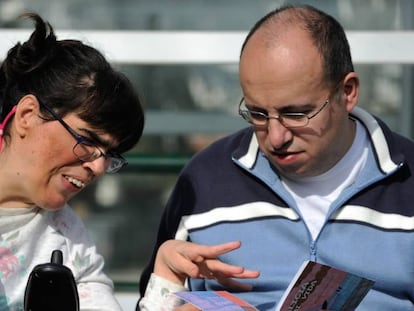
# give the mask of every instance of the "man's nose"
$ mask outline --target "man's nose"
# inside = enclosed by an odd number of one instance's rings
[[[278,149],[282,147],[293,138],[293,136],[292,131],[284,126],[278,119],[274,118],[268,120],[267,129],[267,131],[268,139],[271,145],[274,149]]]

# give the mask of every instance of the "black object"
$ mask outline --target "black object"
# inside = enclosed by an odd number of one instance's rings
[[[51,258],[51,262],[35,266],[29,277],[25,292],[24,303],[24,311],[79,311],[79,298],[75,281],[71,270],[67,267],[63,265],[63,256],[61,250],[53,250]]]

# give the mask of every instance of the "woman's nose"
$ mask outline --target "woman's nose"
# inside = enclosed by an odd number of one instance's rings
[[[107,159],[103,156],[100,157],[92,161],[84,162],[83,165],[84,167],[88,167],[94,174],[96,176],[100,176],[104,174],[110,163],[110,159]]]

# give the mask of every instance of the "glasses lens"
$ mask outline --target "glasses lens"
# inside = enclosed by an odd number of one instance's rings
[[[264,125],[267,123],[268,117],[264,114],[260,112],[249,111],[248,113],[250,117],[250,122],[256,125]]]
[[[100,156],[100,152],[99,154],[98,151],[97,147],[90,143],[86,141],[85,141],[78,143],[74,146],[73,151],[76,156],[82,161],[89,162],[87,161],[92,161],[96,159]]]
[[[106,157],[105,158],[106,164],[106,168],[105,173],[114,173],[118,171],[127,165],[127,161],[121,156],[116,154],[103,154],[96,146],[92,144],[87,141],[83,141],[75,145],[73,149],[74,154],[82,161],[87,162],[93,161],[97,159],[102,156]]]
[[[254,111],[249,110],[245,105],[245,101],[243,97],[239,105],[239,113],[244,120],[256,126],[262,126],[266,125],[268,120],[268,116],[262,112]]]
[[[106,173],[115,173],[119,171],[119,170],[127,165],[127,161],[123,158],[120,156],[112,156],[107,159],[110,160],[110,164],[108,166],[106,170]]]
[[[239,113],[242,118],[246,121],[250,122],[250,115],[248,111],[246,110],[239,110]]]
[[[286,127],[291,128],[303,127],[307,125],[309,120],[306,115],[297,113],[299,114],[282,114],[281,116],[281,120],[282,124]]]

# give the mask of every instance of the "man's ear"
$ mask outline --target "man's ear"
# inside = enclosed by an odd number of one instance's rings
[[[354,72],[350,72],[345,76],[344,81],[344,89],[343,93],[345,97],[346,101],[346,109],[348,112],[352,110],[357,104],[359,95],[359,79],[358,75]]]
[[[16,132],[19,136],[24,137],[28,129],[36,124],[36,122],[39,122],[39,113],[40,115],[39,103],[36,97],[31,94],[29,94],[22,97],[18,103],[17,106],[14,118],[14,125]]]

